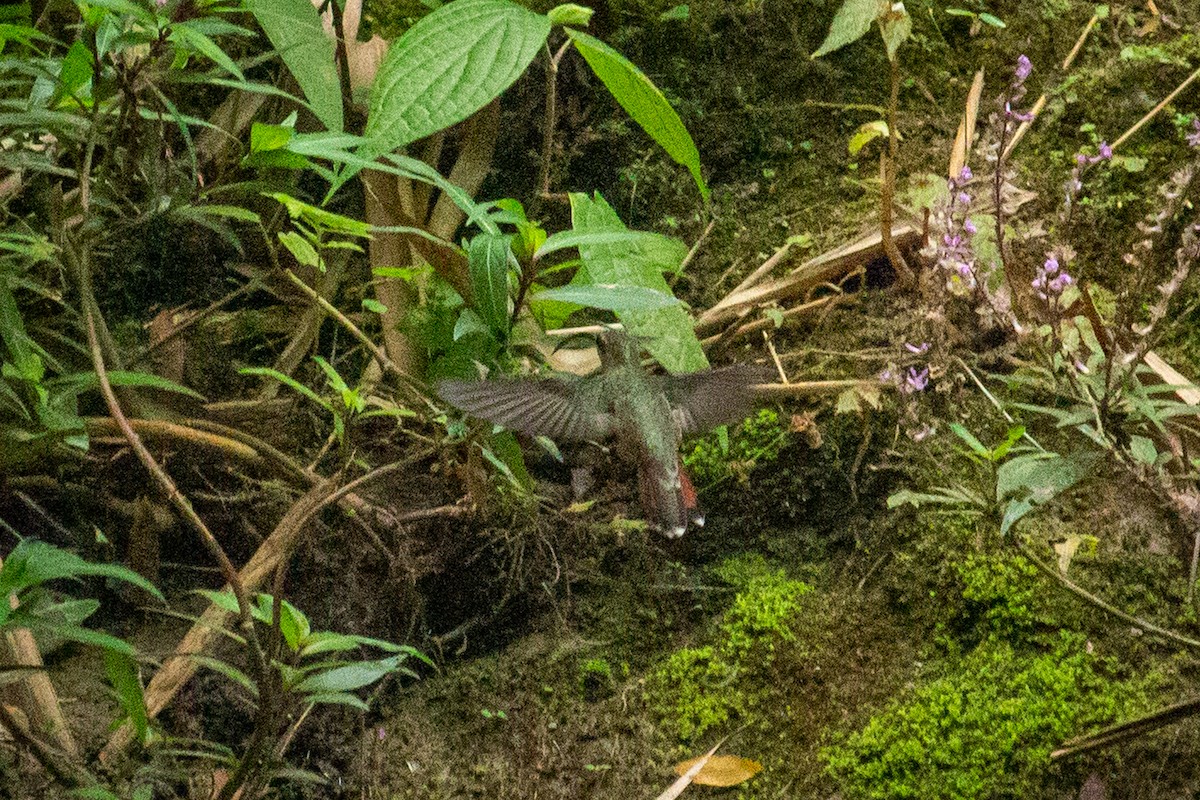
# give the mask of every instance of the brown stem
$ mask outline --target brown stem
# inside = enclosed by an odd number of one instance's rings
[[[542,201],[550,194],[550,176],[554,135],[557,118],[557,94],[556,85],[559,65],[571,43],[569,38],[548,60],[546,92],[542,147],[536,193],[530,204],[531,215],[536,216],[540,210]]]
[[[1151,623],[1124,612],[1074,583],[1051,566],[1045,563],[1039,558],[1022,542],[1014,541],[1015,548],[1036,567],[1059,583],[1070,592],[1103,611],[1147,632],[1192,648],[1200,648],[1200,641],[1195,640]]]
[[[96,325],[96,310],[93,304],[84,304],[83,308],[91,357],[103,397],[112,417],[142,464],[160,489],[195,531],[216,562],[238,601],[238,616],[246,632],[260,676],[265,676],[268,665],[253,629],[248,596],[236,569],[219,543],[195,511],[190,502],[178,489],[174,482],[156,461],[124,413],[113,390],[101,350]],[[77,255],[78,276],[82,293],[91,296],[90,275],[86,252]]]

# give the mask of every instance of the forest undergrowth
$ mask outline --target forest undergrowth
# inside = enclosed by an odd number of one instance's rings
[[[1015,5],[796,0],[609,0],[593,9],[538,1],[37,0],[0,9],[0,576],[4,674],[0,695],[0,793],[17,798],[671,798],[719,791],[742,798],[1188,798],[1200,790],[1195,754],[1200,522],[1196,258],[1200,258],[1200,13],[1187,2],[1113,6],[1061,0]],[[601,364],[596,342],[616,325],[632,334],[653,375],[755,364],[754,415],[684,442],[680,452],[707,518],[676,541],[659,536],[623,448],[510,432],[459,412],[438,393],[445,380],[547,379],[564,388]]]

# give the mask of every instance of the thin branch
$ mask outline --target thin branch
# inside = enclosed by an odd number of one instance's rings
[[[1189,647],[1200,649],[1200,642],[1131,615],[1117,608],[1072,582],[1053,567],[1045,563],[1039,558],[1022,542],[1014,541],[1015,548],[1040,570],[1057,581],[1066,589],[1080,598],[1103,611],[1147,632]]]

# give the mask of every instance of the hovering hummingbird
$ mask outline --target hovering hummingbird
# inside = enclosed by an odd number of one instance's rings
[[[697,511],[695,490],[682,467],[678,451],[682,439],[743,418],[752,408],[751,386],[763,377],[760,368],[743,365],[676,375],[651,375],[642,368],[637,341],[619,329],[606,329],[597,342],[601,363],[599,370],[585,377],[523,378],[499,378],[480,381],[444,380],[436,387],[443,398],[464,411],[507,428],[533,436],[545,436],[556,441],[603,441],[615,438],[617,453],[623,460],[636,464],[644,514],[667,538],[678,538],[686,532],[689,522],[703,526],[704,518]]]

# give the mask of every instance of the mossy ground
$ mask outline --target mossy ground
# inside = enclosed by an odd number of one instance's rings
[[[670,767],[729,736],[723,750],[763,762],[764,772],[729,794],[740,797],[1075,798],[1088,774],[1101,774],[1113,797],[1191,797],[1200,781],[1187,741],[1198,729],[1193,721],[1114,750],[1050,764],[1047,752],[1061,740],[1189,692],[1196,669],[1168,648],[1068,596],[1028,562],[985,536],[976,522],[923,509],[889,512],[883,502],[893,488],[945,481],[947,462],[905,441],[894,410],[836,415],[824,401],[811,404],[823,439],[818,447],[790,429],[789,413],[765,412],[743,434],[701,442],[688,456],[702,480],[710,525],[675,545],[593,522],[542,536],[561,551],[562,577],[464,646],[465,657],[443,654],[442,671],[410,686],[362,731],[357,786],[369,798],[652,798],[674,778]],[[675,101],[699,145],[712,189],[716,224],[675,288],[697,308],[713,303],[790,237],[806,237],[795,258],[816,254],[871,230],[878,200],[876,153],[850,156],[845,142],[886,97],[887,68],[873,36],[826,59],[810,61],[837,1],[693,2],[686,22],[659,17],[675,4],[612,0],[599,8],[597,32],[637,62]],[[981,65],[988,75],[981,125],[1019,52],[1035,61],[1030,98],[1047,88],[1050,103],[1017,157],[1018,180],[1040,194],[1028,213],[1079,250],[1079,276],[1119,283],[1122,250],[1139,236],[1135,224],[1154,204],[1150,186],[1179,160],[1182,103],[1121,150],[1123,160],[1089,178],[1088,192],[1069,221],[1053,214],[1074,153],[1114,139],[1177,82],[1160,68],[1200,58],[1196,10],[1180,2],[1167,11],[1182,32],[1128,44],[1132,22],[1101,23],[1073,74],[1061,80],[1053,68],[1095,9],[1091,3],[1050,0],[1005,7],[1006,30],[978,29],[932,2],[909,3],[915,36],[903,52],[901,176],[942,174],[968,85]],[[1153,499],[1100,477],[1091,490],[1054,504],[1029,525],[1030,546],[1048,563],[1056,558],[1049,544],[1081,530],[1094,538],[1076,556],[1072,577],[1122,607],[1160,624],[1195,626],[1184,602],[1179,536]],[[624,119],[585,74],[568,63],[560,77],[564,163],[554,182],[563,189],[601,189],[631,227],[661,230],[693,242],[706,227],[688,178]],[[874,376],[917,327],[902,299],[868,290],[772,336],[792,380]],[[489,197],[528,193],[543,75],[532,74],[513,89]],[[951,407],[944,399],[943,417],[963,421],[989,441],[1007,425],[983,404]],[[1171,355],[1197,367],[1194,304],[1165,341]],[[1037,239],[1023,256],[1036,260],[1045,240]]]

